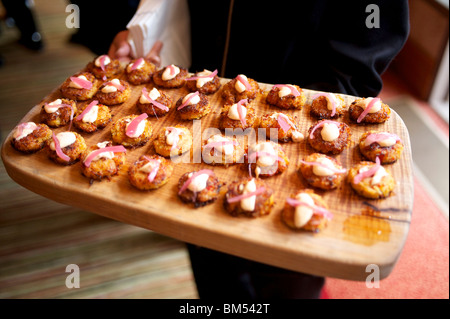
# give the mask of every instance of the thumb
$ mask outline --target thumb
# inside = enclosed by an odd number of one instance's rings
[[[130,55],[131,51],[130,45],[126,42],[125,41],[120,43],[115,53],[115,56],[116,58],[127,57]]]
[[[162,42],[159,40],[157,40],[154,44],[150,51],[146,56],[146,58],[156,65],[159,66],[161,63],[160,53],[163,47],[163,42]]]

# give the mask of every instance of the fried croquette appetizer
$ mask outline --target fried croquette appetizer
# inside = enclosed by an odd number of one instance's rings
[[[153,74],[153,80],[155,84],[159,87],[170,89],[173,88],[179,88],[185,85],[188,74],[187,69],[171,64]]]
[[[150,61],[143,58],[139,58],[131,61],[127,66],[126,69],[125,68],[128,81],[134,85],[138,85],[150,82],[153,76],[157,69],[155,65]]]
[[[339,117],[343,115],[346,111],[346,107],[344,99],[339,95],[331,93],[319,93],[312,96],[313,101],[312,102],[310,111],[310,115],[316,117],[320,119],[334,119]]]
[[[92,133],[102,128],[106,127],[111,120],[111,113],[109,108],[103,104],[99,104],[97,100],[95,100],[90,103],[80,106],[74,119],[73,123],[75,127],[84,132],[88,133]]]
[[[187,94],[184,98],[180,98],[176,103],[176,107],[179,115],[181,119],[186,120],[190,120],[199,119],[210,113],[211,107],[208,97],[200,92],[196,91],[197,92]]]
[[[92,98],[96,94],[101,83],[99,80],[97,80],[93,74],[89,72],[82,72],[68,78],[61,86],[60,90],[63,97],[74,100],[81,101],[88,100]]]
[[[306,159],[300,161],[300,173],[309,185],[324,190],[329,190],[337,188],[341,183],[344,178],[346,171],[342,166],[337,159],[318,153],[314,153],[304,158]]]
[[[121,145],[117,146],[113,146],[111,141],[105,141],[90,147],[84,152],[81,158],[81,164],[82,174],[86,177],[90,179],[91,183],[95,180],[99,181],[105,178],[109,180],[114,176],[118,174],[125,161],[126,149]]]
[[[359,143],[359,147],[360,151],[364,157],[371,161],[375,162],[376,158],[379,158],[381,164],[390,164],[396,162],[400,157],[404,147],[402,142],[400,138],[395,134],[384,132],[371,131],[363,134],[360,139]]]
[[[269,214],[274,205],[274,198],[272,189],[269,188],[263,180],[249,177],[251,178],[245,178],[230,184],[224,200],[224,208],[230,215],[235,216],[243,215],[249,217],[259,217]]]
[[[175,127],[166,127],[161,130],[157,137],[153,142],[156,153],[162,156],[167,157],[176,156],[180,156],[186,152],[190,151],[193,142],[192,139],[192,135],[188,128],[184,127],[180,125],[176,125]]]
[[[271,113],[262,115],[259,122],[259,128],[264,128],[266,131],[266,137],[272,140],[277,140],[280,142],[287,142],[291,140],[294,142],[301,142],[304,138],[303,134],[299,130],[295,119],[289,115],[283,113],[277,112],[271,112]]]
[[[382,102],[380,98],[363,98],[355,100],[350,106],[349,109],[349,118],[359,124],[378,124],[383,123],[389,119],[391,111],[388,105]]]
[[[202,156],[203,160],[206,164],[215,165],[223,165],[227,166],[231,164],[239,163],[243,163],[243,159],[245,152],[244,146],[238,142],[236,138],[230,137],[225,136],[220,134],[212,135],[208,140],[203,141],[202,148]]]
[[[208,95],[212,94],[219,90],[221,86],[219,78],[217,75],[217,70],[212,72],[205,69],[204,71],[195,73],[195,76],[187,78],[186,87],[192,92],[198,91],[203,94]]]
[[[258,177],[268,177],[280,174],[287,169],[289,164],[289,160],[283,149],[279,144],[272,141],[264,141],[249,146],[247,153],[247,159],[246,163],[249,165],[249,169],[250,177],[252,172]]]
[[[48,156],[50,159],[59,164],[66,165],[71,165],[79,161],[82,155],[87,147],[84,138],[79,134],[75,132],[63,132],[56,134],[53,133],[51,139],[47,140],[46,145]]]
[[[73,120],[73,117],[77,110],[77,107],[75,102],[71,100],[62,98],[64,99],[57,99],[49,103],[44,104],[41,109],[40,116],[41,121],[51,127],[57,128],[65,125],[69,123]]]
[[[89,63],[87,67],[95,76],[96,78],[101,79],[105,81],[110,78],[112,78],[118,75],[122,72],[122,68],[120,62],[116,59],[112,59],[107,55],[102,55],[98,57],[93,61]]]
[[[170,160],[168,160],[163,157],[156,155],[143,155],[133,164],[129,167],[128,174],[129,180],[132,185],[137,188],[141,190],[150,190],[159,188],[168,182],[173,172],[173,166]]]
[[[328,209],[327,205],[320,195],[315,194],[313,190],[308,189],[297,192],[286,199],[286,202],[281,214],[281,217],[287,226],[293,229],[298,230],[302,229],[307,231],[318,232],[326,227],[327,223],[331,219],[333,215]]]
[[[222,97],[225,101],[226,104],[233,104],[238,102],[238,101],[247,99],[249,102],[256,98],[260,90],[258,83],[254,80],[245,76],[246,75],[241,74],[235,78],[231,80],[225,84],[222,90]]]
[[[213,202],[218,198],[220,191],[222,185],[212,170],[202,169],[202,170],[186,173],[181,176],[178,183],[178,195],[183,202],[193,203],[196,208],[199,207],[204,206]]]
[[[377,158],[375,163],[366,161],[361,162],[350,169],[348,175],[348,181],[357,194],[363,197],[371,199],[381,199],[390,196],[395,186],[395,181],[391,174],[380,164],[380,160]]]
[[[133,147],[133,148],[142,146],[146,144],[152,135],[153,129],[151,122],[147,120],[148,114],[144,113],[140,115],[132,115],[124,117],[120,119],[113,123],[111,130],[112,138],[115,143],[120,144],[126,147]]]
[[[116,78],[102,84],[97,93],[96,96],[100,103],[110,106],[120,104],[128,100],[130,96],[131,92],[131,88],[129,84],[125,81]]]
[[[240,128],[244,130],[248,128],[255,128],[258,126],[259,120],[255,112],[255,109],[248,104],[247,100],[242,100],[238,102],[233,104],[226,104],[222,109],[220,116],[220,128],[223,129],[231,128],[234,129]]]
[[[350,127],[345,123],[328,120],[322,120],[313,125],[309,128],[308,135],[308,141],[311,147],[317,151],[326,154],[338,154],[342,152],[347,145],[351,136]]]
[[[11,142],[12,146],[17,150],[24,153],[32,153],[36,152],[40,150],[44,147],[46,143],[52,136],[52,132],[50,128],[45,124],[37,124],[33,122],[26,122],[18,125],[15,130]]]
[[[171,98],[162,91],[158,90],[157,88],[153,88],[150,92],[144,87],[142,91],[141,95],[139,99],[136,103],[137,108],[139,109],[141,113],[147,113],[148,116],[153,116],[157,117],[165,116],[169,112],[172,107],[173,103]]]
[[[268,104],[284,109],[301,109],[307,100],[303,91],[299,86],[295,85],[287,85],[279,84],[273,86],[267,95],[266,100]]]

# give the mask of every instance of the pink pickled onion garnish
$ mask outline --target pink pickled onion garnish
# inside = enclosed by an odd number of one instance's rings
[[[187,189],[187,188],[196,177],[203,174],[206,174],[210,176],[214,175],[214,173],[212,170],[206,169],[202,169],[204,170],[200,170],[192,174],[192,176],[188,178],[184,184],[183,184],[178,193],[179,194],[180,194]]]
[[[154,166],[148,176],[148,180],[149,182],[153,182],[154,178],[155,178],[161,164],[159,160],[148,158],[150,157],[144,156],[145,159],[149,162],[153,163],[154,165]]]
[[[118,146],[110,146],[98,149],[90,153],[87,157],[84,162],[85,167],[89,167],[91,163],[94,159],[96,157],[100,154],[106,152],[114,152],[112,153],[121,152],[126,152],[126,150],[124,146],[120,145]]]
[[[128,125],[126,131],[126,135],[130,137],[132,137],[135,133],[140,122],[146,119],[149,116],[145,113],[142,113],[142,114],[132,120]]]
[[[252,192],[247,193],[236,196],[231,198],[227,198],[227,202],[229,203],[233,203],[238,202],[244,199],[252,196],[256,196],[261,194],[265,191],[265,187],[259,187],[259,188]]]
[[[360,123],[364,117],[368,114],[371,108],[379,101],[380,101],[380,98],[373,98],[369,103],[365,109],[358,118],[357,121],[357,123]]]
[[[130,69],[130,71],[132,71],[138,68],[138,67],[144,60],[144,58],[140,57],[142,58],[138,58],[133,64]]]
[[[26,122],[19,124],[17,127],[17,131],[16,135],[18,136],[22,135],[23,131],[28,128],[33,128],[33,124],[34,126],[33,132],[38,126],[33,122]]]
[[[104,88],[106,86],[112,86],[116,88],[120,91],[124,91],[125,90],[125,86],[121,85],[122,84],[117,84],[111,81],[107,82],[104,84]]]
[[[291,90],[291,94],[295,97],[296,97],[300,96],[300,92],[295,88],[296,87],[292,85],[278,84],[273,86],[273,87],[280,88],[287,87]]]
[[[93,101],[84,109],[82,113],[78,115],[78,116],[74,119],[78,121],[83,119],[84,115],[88,113],[93,107],[94,106],[98,104],[98,102],[99,101],[95,100]]]
[[[235,78],[243,84],[248,91],[251,91],[252,89],[252,87],[248,81],[240,75],[239,75]]]
[[[152,103],[155,106],[162,110],[167,111],[165,112],[169,111],[169,108],[167,106],[160,103],[150,98],[149,94],[146,88],[145,87],[142,89],[142,93],[146,99]]]
[[[323,96],[325,97],[330,101],[332,105],[332,109],[331,116],[334,116],[336,113],[336,100],[334,96],[330,93],[319,93],[312,96],[312,99],[315,99],[321,96]]]
[[[366,145],[370,145],[377,142],[384,140],[388,138],[393,138],[397,141],[400,141],[401,143],[401,139],[395,134],[393,134],[385,132],[380,132],[382,133],[372,133],[367,136],[365,142]]]
[[[380,167],[380,160],[377,156],[376,158],[376,164],[373,166],[368,170],[358,174],[354,177],[354,181],[353,179],[354,184],[358,184],[364,179],[368,177],[370,177],[376,174],[376,173]]]
[[[277,117],[277,119],[278,123],[285,133],[288,132],[291,127],[295,128],[295,125],[286,115],[279,113]]]
[[[99,59],[101,69],[103,70],[101,71],[105,71],[105,61],[107,57],[107,55],[102,55]]]
[[[218,71],[217,68],[216,70],[212,72],[212,73],[208,75],[198,76],[191,77],[186,79],[187,81],[200,79],[203,78],[208,78],[212,77],[211,78],[217,75]]]
[[[320,206],[316,205],[311,205],[302,201],[292,198],[287,198],[286,201],[289,205],[296,207],[301,205],[306,206],[312,209],[313,209],[313,211],[329,219],[330,219],[334,216],[333,215],[331,212],[324,208]]]
[[[310,134],[310,139],[312,139],[314,138],[313,134],[316,130],[318,128],[322,126],[326,123],[328,123],[338,125],[339,128],[341,123],[335,121],[327,120],[323,120],[314,126]]]
[[[169,68],[170,72],[170,75],[174,75],[175,73],[175,69],[174,65],[170,64],[172,65],[170,65],[166,68]]]
[[[190,97],[189,95],[189,97],[182,105],[177,108],[177,110],[179,110],[187,106],[191,100],[193,98],[198,95],[199,95],[199,92],[197,91],[193,93],[192,93]]]
[[[171,131],[169,132],[175,131],[177,135],[175,139],[174,138],[174,143],[172,145],[171,150],[172,152],[175,148],[176,149],[178,141],[179,141],[179,136],[180,134],[184,134],[184,131],[179,129],[175,127],[168,127],[165,129]]]
[[[54,142],[55,146],[55,149],[58,156],[59,157],[63,160],[67,162],[70,161],[70,157],[63,153],[62,148],[61,150],[60,144],[58,139],[54,133],[52,133],[52,138]]]
[[[300,159],[300,163],[307,165],[319,166],[323,168],[327,169],[335,173],[339,173],[339,174],[344,173],[347,171],[344,169],[339,169],[333,166],[334,167],[328,167],[328,166],[323,164],[319,162],[309,162],[301,160]]]
[[[255,163],[254,160],[258,157],[265,157],[263,156],[274,158],[278,161],[284,161],[284,159],[276,155],[266,152],[252,152],[248,157],[248,162],[251,163]]]
[[[237,104],[237,109],[240,120],[243,127],[243,129],[246,125],[246,120],[244,115],[243,114],[242,105],[243,103],[247,103],[249,101],[246,99],[242,99],[244,100],[240,100]]]
[[[91,89],[93,85],[92,82],[83,79],[78,77],[72,77],[74,76],[70,77],[70,80],[77,85],[79,85],[81,88],[89,90]]]

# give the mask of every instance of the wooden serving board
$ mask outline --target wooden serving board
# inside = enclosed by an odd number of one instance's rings
[[[127,173],[129,167],[141,154],[154,154],[153,140],[162,127],[182,124],[193,130],[193,121],[181,121],[173,107],[168,115],[160,118],[149,118],[154,127],[153,137],[145,146],[127,151],[126,163],[119,174],[110,181],[95,182],[91,185],[81,173],[80,162],[68,167],[58,165],[48,159],[44,151],[26,156],[11,147],[12,131],[2,146],[2,158],[7,171],[13,180],[32,191],[55,201],[87,210],[109,218],[148,229],[184,241],[253,260],[297,271],[323,276],[364,281],[373,270],[365,269],[370,263],[379,266],[380,279],[387,277],[392,270],[401,252],[408,233],[413,203],[413,185],[411,151],[408,131],[400,117],[393,111],[390,119],[385,124],[360,126],[350,122],[347,115],[340,120],[351,126],[352,136],[349,145],[337,158],[346,169],[359,162],[362,158],[357,146],[361,134],[372,129],[396,133],[403,141],[405,148],[400,161],[385,167],[391,172],[397,183],[393,195],[385,200],[367,200],[358,196],[345,181],[338,189],[328,192],[318,191],[327,203],[334,216],[323,231],[316,233],[290,230],[280,219],[280,213],[286,198],[292,193],[308,187],[298,172],[299,161],[315,151],[306,142],[282,144],[290,160],[289,169],[282,174],[265,180],[274,190],[276,204],[270,215],[259,218],[232,217],[223,210],[224,191],[215,203],[197,209],[181,201],[177,195],[177,182],[183,173],[204,168],[212,168],[222,182],[229,183],[247,174],[240,164],[228,167],[210,166],[203,163],[177,163],[170,181],[161,188],[153,191],[139,191],[129,184]],[[143,86],[132,86],[131,98],[122,105],[111,107],[114,121],[126,115],[139,113],[135,105]],[[212,127],[218,127],[220,110],[223,104],[220,91],[209,97],[213,107],[212,113],[201,119],[201,130]],[[307,105],[301,110],[284,112],[298,117],[300,131],[306,136],[308,128],[317,121],[309,115],[309,104],[314,91],[305,90],[308,99]],[[21,122],[30,121],[39,122],[39,113],[43,104],[62,96],[58,88],[27,113]],[[259,115],[278,109],[265,104],[265,97],[272,85],[260,83],[263,92],[252,104]],[[107,127],[92,134],[81,133],[88,146],[111,138],[111,122]],[[164,90],[175,102],[188,93],[187,88]],[[194,136],[194,151],[200,151],[201,131],[195,131]],[[351,96],[344,96],[348,105],[356,98]],[[67,126],[53,130],[57,132],[67,130]],[[223,85],[230,79],[221,79]],[[147,84],[148,89],[152,88],[154,84]]]

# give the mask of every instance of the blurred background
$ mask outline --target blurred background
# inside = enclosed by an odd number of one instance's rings
[[[184,244],[153,232],[107,219],[85,211],[59,204],[28,191],[17,184],[7,175],[4,166],[0,163],[0,298],[198,298]],[[325,298],[449,298],[448,280],[449,144],[449,2],[444,0],[410,0],[411,33],[406,45],[383,76],[384,84],[380,97],[402,117],[410,133],[415,174],[415,202],[410,232],[404,251],[394,272],[383,281],[380,289],[367,289],[364,284],[333,279],[327,279]],[[66,28],[66,20],[70,13],[66,9],[70,2],[61,0],[45,0],[25,1],[24,9],[17,11],[10,3],[23,0],[0,1],[0,138],[2,142],[28,111],[69,76],[81,69],[100,52],[93,52],[85,46],[77,29]],[[69,264],[78,264],[82,270],[82,288],[69,290],[65,285],[65,267]],[[123,19],[130,19],[134,12],[123,12]],[[109,44],[112,39],[98,39]]]

